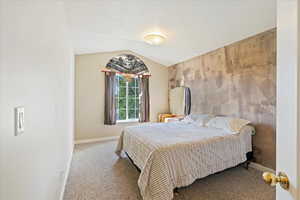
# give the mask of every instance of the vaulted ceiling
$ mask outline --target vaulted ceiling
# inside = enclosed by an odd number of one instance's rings
[[[119,50],[130,50],[149,58],[164,65],[168,66],[207,52],[272,28],[276,27],[276,0],[64,0],[68,23],[75,52],[75,54],[79,54],[114,51]],[[167,36],[166,42],[159,46],[152,46],[143,42],[143,36],[151,32],[160,32]]]

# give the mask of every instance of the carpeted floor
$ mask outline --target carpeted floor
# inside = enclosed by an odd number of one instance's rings
[[[123,159],[119,159],[114,153],[116,141],[110,142],[76,145],[72,165],[65,192],[64,200],[141,200],[137,183],[139,173],[127,158]],[[241,167],[237,167],[207,177],[196,181],[191,185],[184,188],[180,188],[175,196],[174,200],[275,200],[275,189],[265,184],[261,178],[261,173],[253,169],[246,170]]]

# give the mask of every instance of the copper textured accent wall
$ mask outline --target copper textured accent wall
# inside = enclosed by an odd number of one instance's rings
[[[276,115],[276,29],[273,29],[208,53],[169,67],[169,88],[173,88],[177,86],[185,86],[190,87],[192,95],[192,113],[211,113],[215,114],[235,116],[250,120],[256,128],[256,134],[253,138],[253,144],[256,148],[255,154],[256,162],[268,167],[276,169],[276,135],[275,131]]]

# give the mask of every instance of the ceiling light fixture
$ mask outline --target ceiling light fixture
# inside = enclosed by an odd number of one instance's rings
[[[165,38],[166,37],[159,33],[151,33],[149,34],[148,34],[145,36],[144,37],[145,42],[151,45],[159,45],[164,42]]]

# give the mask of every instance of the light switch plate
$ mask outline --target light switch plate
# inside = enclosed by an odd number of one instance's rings
[[[24,133],[24,127],[25,117],[24,119],[25,115],[25,111],[24,107],[20,106],[21,107],[16,107],[15,110],[15,136],[17,136],[23,133]]]

